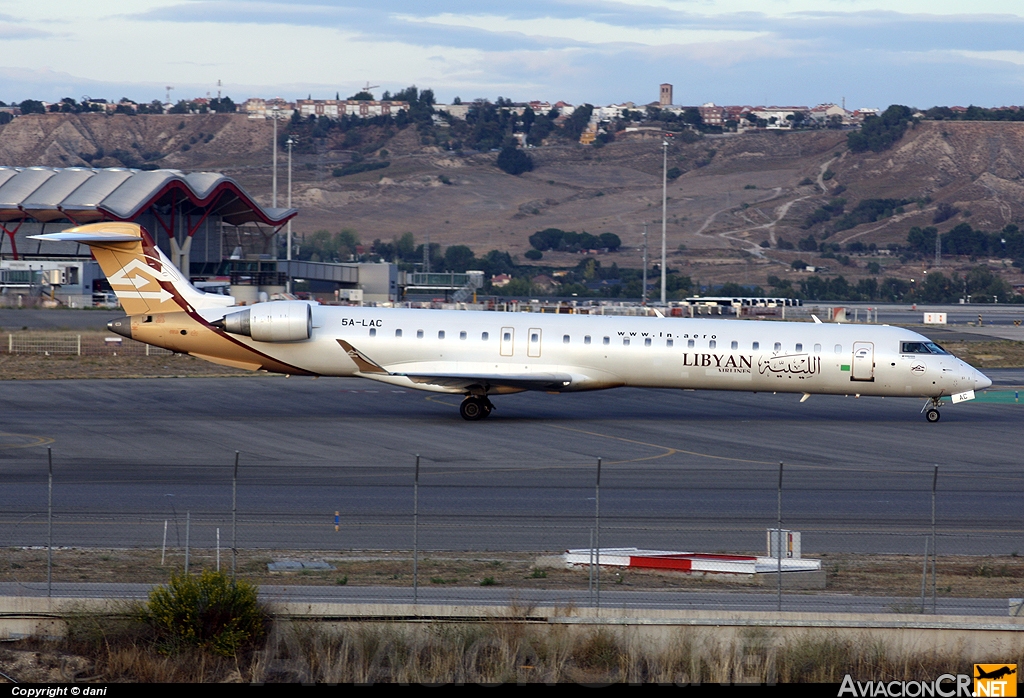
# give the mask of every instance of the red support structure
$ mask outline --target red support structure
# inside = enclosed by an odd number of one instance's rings
[[[24,222],[23,218],[14,228],[13,230],[8,229],[4,223],[0,223],[0,229],[10,237],[14,260],[19,260],[15,239],[15,234]]]

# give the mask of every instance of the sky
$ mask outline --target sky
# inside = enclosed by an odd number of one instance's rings
[[[439,102],[503,96],[520,102],[535,99],[600,105],[630,101],[641,104],[657,100],[659,83],[672,82],[677,104],[805,105],[833,102],[851,109],[899,103],[924,109],[935,105],[1024,105],[1024,2],[1017,0],[711,0],[516,0],[507,3],[484,0],[89,0],[0,0],[0,100],[80,98],[163,100],[170,85],[172,100],[217,94],[218,87],[238,103],[249,97],[321,98],[348,97],[368,83],[376,95],[411,85],[433,89]]]

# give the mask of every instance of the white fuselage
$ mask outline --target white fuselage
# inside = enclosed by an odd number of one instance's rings
[[[465,383],[412,380],[404,374],[449,376],[548,375],[569,376],[554,391],[593,390],[620,386],[894,396],[939,397],[990,386],[990,379],[950,354],[903,353],[904,342],[931,341],[908,329],[876,325],[489,312],[314,306],[312,338],[296,343],[257,342],[245,336],[241,341],[267,355],[311,373],[328,376],[360,376],[412,388],[454,393],[468,393]],[[358,366],[338,343],[343,340],[386,371],[368,374]],[[482,393],[512,392],[529,388],[483,385]],[[210,319],[224,315],[225,309],[202,312]]]

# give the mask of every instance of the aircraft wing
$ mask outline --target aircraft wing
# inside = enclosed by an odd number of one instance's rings
[[[345,340],[337,339],[339,344],[356,364],[360,372],[370,377],[377,376],[391,376],[404,377],[415,383],[458,389],[476,386],[489,387],[508,387],[523,390],[561,390],[573,384],[573,376],[565,373],[484,374],[480,373],[443,372],[391,371],[372,360]]]
[[[573,384],[571,374],[552,373],[498,374],[493,375],[452,373],[442,374],[434,373],[432,374],[395,372],[390,375],[403,376],[409,378],[412,382],[450,388],[468,388],[474,386],[508,387],[526,390],[561,390]]]

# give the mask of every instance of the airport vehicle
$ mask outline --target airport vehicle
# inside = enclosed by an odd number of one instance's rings
[[[629,386],[636,387],[786,392],[802,394],[801,403],[814,393],[927,398],[922,410],[930,423],[939,421],[940,398],[949,395],[954,403],[974,398],[974,391],[992,385],[988,378],[920,334],[900,327],[797,322],[748,322],[729,320],[510,313],[330,306],[304,301],[274,301],[236,307],[233,297],[198,291],[162,254],[147,231],[134,223],[95,223],[34,238],[88,243],[128,316],[107,325],[112,331],[133,339],[228,366],[297,375],[361,377],[407,388],[464,395],[460,413],[467,421],[486,418],[492,410],[491,396],[530,390],[558,393]]]

